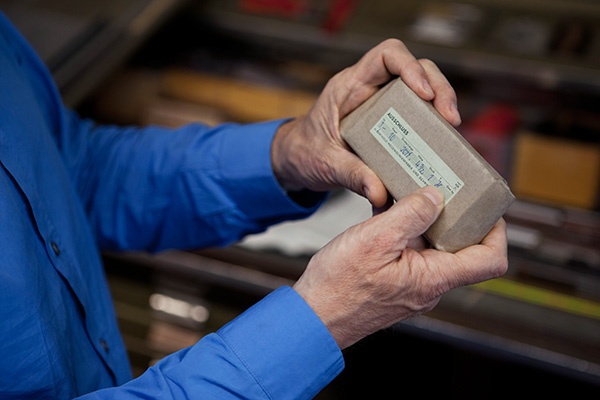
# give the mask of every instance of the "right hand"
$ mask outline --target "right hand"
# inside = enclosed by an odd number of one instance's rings
[[[400,40],[389,39],[370,50],[354,65],[343,70],[331,78],[308,114],[281,125],[274,138],[271,153],[272,166],[278,181],[286,190],[309,189],[315,191],[325,191],[340,187],[345,187],[365,197],[376,207],[383,207],[388,197],[387,190],[375,173],[353,152],[342,138],[339,129],[340,121],[378,91],[383,84],[398,76],[423,100],[430,101],[445,119],[454,126],[459,126],[461,119],[456,106],[456,92],[434,62],[426,59],[417,60]]]
[[[506,226],[503,220],[499,221],[481,243],[467,248],[453,254],[428,248],[419,250],[419,241],[423,234],[439,215],[444,203],[442,194],[434,187],[425,187],[400,200],[389,209],[342,233],[323,248],[311,259],[306,270],[294,287],[320,318],[328,329],[342,350],[368,335],[400,321],[429,311],[437,304],[441,295],[455,287],[472,284],[500,276],[507,271],[507,249]]]

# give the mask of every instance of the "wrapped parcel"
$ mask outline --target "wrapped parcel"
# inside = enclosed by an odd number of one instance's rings
[[[515,199],[506,182],[476,151],[434,108],[432,104],[420,98],[399,78],[389,83],[343,120],[340,129],[343,138],[363,161],[377,174],[396,201],[420,187],[436,186],[445,196],[445,207],[437,221],[426,231],[425,236],[435,248],[442,251],[455,252],[471,245],[479,243],[506,211]]]

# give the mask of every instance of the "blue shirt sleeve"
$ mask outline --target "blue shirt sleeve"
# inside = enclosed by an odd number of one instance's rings
[[[81,119],[72,112],[65,111],[57,143],[85,209],[101,249],[122,250],[134,250],[141,249],[155,251],[167,248],[194,248],[228,244],[250,233],[259,232],[280,221],[304,217],[315,211],[316,207],[305,207],[293,201],[278,184],[271,167],[271,142],[277,129],[283,121],[275,121],[244,125],[226,124],[211,128],[196,123],[174,130],[153,126],[144,128],[107,126],[96,126],[90,121]]]
[[[94,239],[104,248],[127,249],[154,249],[222,244],[283,219],[302,216],[314,210],[294,203],[278,186],[270,166],[270,145],[280,121],[249,125],[228,124],[213,128],[193,124],[179,129],[97,126],[64,109],[46,68],[0,13],[0,91],[5,95],[0,112],[0,202],[3,212],[0,293],[0,354],[0,398],[68,398],[114,385],[122,385],[92,394],[88,398],[151,398],[170,399],[193,398],[310,398],[342,369],[343,363],[339,349],[317,316],[293,289],[282,287],[225,327],[191,347],[163,359],[140,378],[130,382],[130,371]],[[93,238],[87,221],[93,226]]]
[[[149,369],[140,377],[118,387],[98,391],[80,398],[85,400],[100,399],[136,399],[140,398],[183,399],[311,399],[335,377],[345,367],[342,354],[334,340],[314,312],[294,290],[288,287],[283,287],[275,291],[217,332],[207,336],[195,345],[168,356]]]

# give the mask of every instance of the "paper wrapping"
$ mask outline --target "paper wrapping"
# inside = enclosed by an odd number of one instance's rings
[[[445,195],[446,205],[438,219],[424,235],[435,248],[443,251],[454,252],[480,242],[502,216],[515,199],[506,182],[476,151],[434,108],[432,104],[420,98],[398,77],[384,87],[344,119],[341,124],[341,135],[354,151],[379,177],[396,201],[420,187],[431,185],[439,188]]]

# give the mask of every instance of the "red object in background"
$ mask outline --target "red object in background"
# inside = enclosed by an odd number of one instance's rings
[[[334,0],[324,21],[322,25],[323,29],[328,32],[333,33],[339,31],[345,24],[348,20],[352,14],[359,0]]]
[[[275,15],[285,17],[295,17],[303,15],[308,11],[310,7],[309,1],[305,0],[238,0],[239,7],[242,11],[261,14]]]
[[[352,14],[356,7],[358,0],[330,0],[326,2],[326,6],[318,5],[320,0],[238,0],[238,6],[241,11],[249,13],[274,16],[286,18],[297,18],[309,15],[319,18],[323,15],[318,12],[321,8],[326,12],[321,23],[321,27],[325,32],[334,33],[340,30],[346,23]]]
[[[518,111],[514,106],[508,104],[498,103],[493,104],[486,108],[479,114],[467,122],[459,129],[464,138],[479,152],[484,159],[506,179],[508,178],[509,172],[510,144],[512,136],[515,131],[521,123],[520,115]]]
[[[486,135],[498,137],[504,137],[511,134],[517,127],[520,122],[520,115],[514,106],[508,104],[498,103],[487,107],[482,112],[472,119],[467,122],[464,126],[467,129],[479,132]]]

